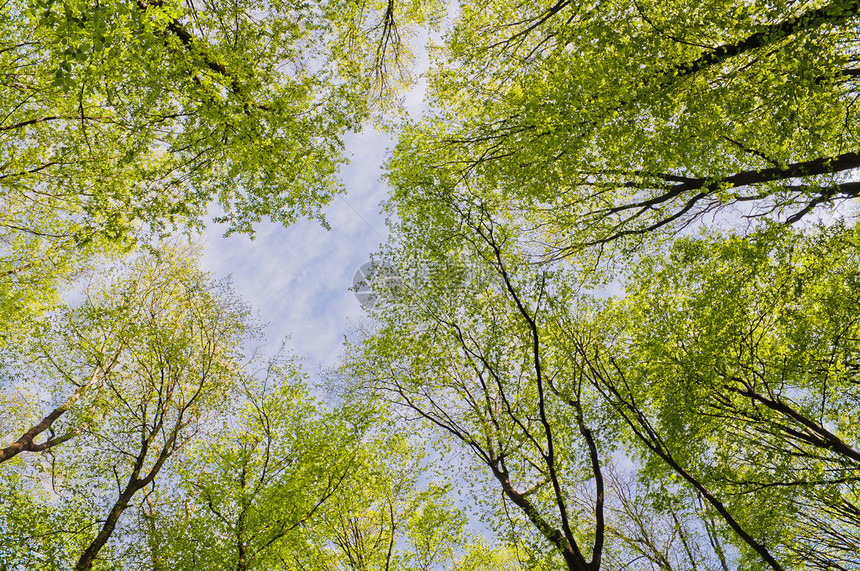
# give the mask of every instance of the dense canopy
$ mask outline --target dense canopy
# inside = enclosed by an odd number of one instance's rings
[[[0,569],[376,571],[615,570],[851,570],[860,567],[860,235],[856,224],[860,125],[856,110],[860,72],[860,1],[559,1],[545,4],[503,0],[439,2],[364,1],[9,1],[0,16]],[[287,348],[269,356],[257,350],[262,327],[229,283],[202,272],[193,237],[211,223],[251,236],[262,221],[325,220],[325,207],[344,187],[339,175],[349,134],[374,125],[397,139],[385,167],[390,236],[376,255],[365,322],[347,341],[339,368],[308,376]],[[421,117],[406,114],[401,101],[420,73],[427,81]],[[415,67],[423,41],[429,41],[427,70]]]

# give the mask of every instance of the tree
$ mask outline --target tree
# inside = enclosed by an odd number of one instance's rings
[[[767,561],[771,568],[848,569],[856,565],[858,454],[856,450],[857,284],[858,228],[838,225],[804,235],[775,226],[745,239],[734,237],[684,240],[676,244],[670,257],[646,259],[631,280],[626,298],[613,303],[595,319],[608,327],[582,323],[571,335],[571,349],[577,352],[586,375],[614,407],[642,451],[648,476],[679,480],[694,489],[721,517],[723,524],[744,538],[746,559]]]
[[[57,570],[70,568],[75,554],[81,547],[75,540],[76,535],[85,533],[94,526],[84,502],[73,501],[59,504],[50,501],[50,489],[45,472],[31,474],[12,472],[5,468],[0,486],[0,569]],[[35,480],[37,485],[31,485],[30,476]]]
[[[338,161],[343,131],[356,128],[365,111],[361,100],[362,78],[337,77],[336,62],[323,62],[315,70],[308,61],[349,22],[338,21],[338,7],[324,4],[315,7],[286,3],[268,4],[265,10],[253,2],[195,6],[176,2],[88,4],[23,3],[5,8],[4,148],[11,154],[4,168],[9,203],[17,207],[7,215],[6,229],[13,229],[14,213],[26,217],[19,230],[86,242],[97,236],[118,239],[134,231],[136,220],[168,228],[175,220],[198,221],[211,200],[218,200],[233,231],[250,231],[250,224],[264,216],[287,222],[301,215],[319,215],[318,209],[331,195],[331,176]],[[47,223],[62,224],[59,228],[30,227],[38,221],[32,208],[48,209]],[[57,210],[69,214],[68,221],[49,214]]]
[[[297,569],[317,569],[324,571],[428,571],[432,569],[453,569],[459,561],[460,551],[469,536],[464,531],[465,515],[454,506],[444,479],[428,470],[420,444],[397,432],[386,434],[384,424],[380,423],[369,431],[363,440],[352,448],[352,465],[350,475],[334,493],[330,502],[317,512],[305,530],[307,547],[292,554],[292,559]]]
[[[451,504],[443,485],[419,483],[425,473],[419,457],[400,435],[386,436],[373,406],[344,405],[327,411],[312,398],[297,364],[279,358],[269,362],[263,377],[246,370],[240,344],[250,331],[247,308],[195,267],[195,259],[180,249],[163,248],[152,255],[137,258],[88,288],[80,307],[60,312],[36,340],[41,361],[30,367],[32,383],[15,387],[20,393],[51,394],[61,403],[6,449],[0,522],[0,561],[11,568],[38,569],[94,568],[159,569],[348,569],[426,570],[457,565],[464,518]]]
[[[857,121],[852,105],[858,76],[855,35],[859,5],[852,0],[838,0],[824,4],[765,2],[746,4],[718,1],[694,4],[637,1],[573,3],[562,0],[549,7],[502,1],[467,3],[445,46],[445,57],[431,75],[433,114],[404,132],[391,164],[395,208],[415,214],[424,211],[432,224],[433,204],[481,202],[499,215],[515,220],[547,258],[606,251],[612,243],[629,251],[649,236],[673,234],[691,224],[704,223],[723,210],[792,223],[834,201],[858,196],[859,187],[850,174],[860,166],[856,146]]]
[[[452,569],[463,538],[464,517],[448,503],[447,490],[435,483],[418,484],[427,474],[419,457],[402,436],[381,433],[381,418],[362,407],[346,406],[324,412],[308,393],[303,377],[294,362],[282,362],[270,367],[263,383],[248,382],[244,406],[237,415],[224,419],[225,425],[216,436],[201,441],[185,452],[177,472],[178,486],[152,486],[139,506],[137,523],[126,537],[127,548],[120,556],[125,568],[156,569],[311,569],[323,571],[415,570]]]
[[[494,280],[461,282],[462,295],[413,278],[391,296],[394,307],[377,312],[383,326],[368,342],[363,379],[467,445],[490,469],[505,440],[517,443],[516,454],[534,447],[530,468],[545,466],[546,484],[559,498],[550,521],[535,504],[513,501],[542,534],[559,555],[590,527],[595,556],[565,555],[568,568],[597,568],[603,552],[619,561],[637,552],[656,567],[704,565],[696,540],[715,568],[850,568],[856,564],[853,439],[853,309],[853,231],[840,226],[803,233],[747,222],[757,218],[792,225],[835,200],[858,196],[855,114],[857,2],[804,4],[711,2],[690,7],[643,2],[527,6],[495,1],[466,4],[445,45],[446,60],[430,74],[433,113],[405,130],[391,163],[394,259],[407,268],[418,258],[489,269]],[[656,494],[625,501],[623,492],[605,490],[610,442],[641,467],[637,472],[660,483]],[[577,449],[567,428],[579,425],[597,436],[593,448],[582,430],[583,450],[597,450],[592,469],[553,478],[553,450]],[[748,236],[681,241],[665,261],[660,247],[690,225],[734,225],[746,219]],[[594,518],[567,525],[562,514],[575,502],[575,481],[592,486]],[[624,299],[608,303],[585,293],[614,280],[626,286]],[[511,437],[497,415],[505,415],[523,436]],[[676,557],[667,555],[672,536],[685,538]],[[516,397],[529,386],[533,411]],[[697,510],[678,512],[691,497],[701,504]],[[538,440],[530,422],[543,427]]]
[[[106,377],[118,363],[128,338],[137,333],[128,321],[113,321],[117,314],[99,315],[100,310],[90,306],[76,312],[67,312],[53,333],[61,337],[65,333],[71,333],[70,337],[63,340],[65,347],[52,346],[40,336],[48,334],[46,330],[37,331],[35,341],[37,358],[47,359],[49,363],[47,375],[63,382],[53,383],[48,379],[50,389],[57,393],[61,386],[68,389],[70,393],[65,399],[12,442],[0,449],[0,462],[5,462],[24,452],[43,452],[67,441],[81,432],[75,426],[58,436],[53,425],[71,410],[92,389],[98,391],[103,388]],[[73,364],[57,362],[59,355],[54,353],[58,350],[75,351],[68,355],[71,359],[89,361],[91,368],[76,376]],[[95,319],[90,325],[100,326],[101,339],[87,339],[75,322],[87,317]],[[46,432],[49,436],[41,442],[37,442]],[[85,409],[94,406],[91,402],[83,405]],[[27,422],[28,419],[15,419],[19,422]],[[20,433],[19,425],[12,428]],[[31,388],[34,392],[39,389]]]
[[[606,552],[606,567],[612,569],[620,568],[635,569],[702,569],[727,571],[737,564],[733,556],[731,540],[724,545],[719,526],[699,496],[676,489],[668,494],[663,482],[620,473],[610,468],[607,472],[607,487],[616,501],[609,504],[610,518],[616,522],[611,534],[617,538],[618,548]]]
[[[860,195],[856,146],[857,0],[675,3],[635,0],[524,6],[508,0],[465,2],[429,77],[431,114],[404,128],[390,164],[392,237],[380,300],[370,313],[377,321],[345,367],[348,404],[329,408],[314,400],[293,364],[272,366],[265,381],[242,366],[249,311],[181,254],[159,249],[86,291],[77,309],[59,308],[57,291],[100,253],[126,253],[149,235],[200,226],[210,207],[231,232],[252,232],[256,222],[317,218],[336,191],[343,133],[361,125],[400,58],[400,22],[434,20],[439,3],[368,2],[90,3],[41,1],[6,5],[0,13],[0,187],[0,298],[4,393],[0,565],[12,568],[285,569],[418,571],[488,569],[852,569],[860,565],[857,426],[858,231],[844,209],[826,224],[807,224],[828,205]],[[502,546],[493,547],[464,533],[464,514],[421,460],[425,434],[473,491],[476,506]],[[399,412],[394,435],[374,414]],[[594,292],[612,282],[624,288],[617,299]],[[716,222],[698,237],[676,237]],[[745,222],[742,233],[718,228]]]
[[[153,342],[171,339],[156,337],[158,327],[166,327],[163,314],[184,310],[186,323],[178,322],[171,324],[188,336],[184,349],[192,352],[205,347],[209,351],[223,351],[225,342],[234,343],[246,326],[247,310],[236,301],[225,298],[219,299],[212,282],[194,266],[193,255],[186,251],[169,246],[152,256],[140,258],[127,267],[120,266],[102,283],[90,284],[84,303],[79,308],[62,310],[43,324],[29,341],[33,348],[19,356],[19,363],[32,377],[29,388],[33,394],[46,389],[58,400],[57,405],[9,445],[0,450],[0,463],[24,452],[42,452],[73,438],[93,422],[105,398],[109,398],[111,379],[123,374],[115,369],[127,369],[126,360],[142,359],[140,340],[142,333],[150,335]],[[195,303],[219,304],[225,318],[224,324],[199,312],[205,308],[195,307]],[[57,437],[54,425],[83,399],[65,433]],[[40,444],[34,440],[49,431],[51,436]],[[163,352],[170,348],[166,346],[151,349]],[[194,347],[194,335],[202,335]]]
[[[200,441],[187,453],[178,471],[179,487],[153,488],[139,508],[140,539],[135,541],[140,567],[146,569],[281,569],[294,551],[300,550],[304,531],[319,511],[326,508],[347,479],[356,477],[355,452],[361,428],[343,411],[326,412],[319,410],[308,394],[295,364],[272,362],[263,383],[247,380],[244,406],[222,421],[226,424],[217,435]]]
[[[405,222],[391,262],[404,277],[398,290],[384,292],[379,331],[363,340],[350,369],[358,388],[375,399],[392,402],[402,410],[401,422],[417,418],[456,443],[464,454],[465,478],[470,471],[484,474],[503,499],[488,506],[490,523],[525,554],[531,568],[562,567],[572,570],[599,570],[607,540],[605,470],[611,461],[611,445],[605,439],[592,389],[573,373],[569,356],[557,351],[546,321],[556,303],[563,307],[547,274],[528,270],[521,253],[509,245],[504,228],[477,212],[445,236],[424,233]]]
[[[432,19],[436,4],[321,1],[220,1],[200,3],[172,1],[55,2],[51,0],[13,0],[0,10],[0,202],[0,292],[6,319],[0,330],[0,343],[9,341],[26,317],[57,305],[56,288],[77,272],[92,255],[109,250],[126,252],[145,234],[199,228],[210,216],[227,225],[227,231],[253,234],[254,224],[266,218],[286,225],[300,217],[323,220],[322,209],[341,189],[335,175],[343,161],[343,136],[359,129],[369,113],[368,57],[381,68],[393,66],[392,58],[374,45],[375,29],[389,51],[397,47],[395,18],[403,24]]]
[[[69,494],[98,514],[97,525],[66,531],[81,548],[74,553],[77,569],[90,569],[113,534],[135,494],[152,484],[171,456],[206,429],[208,423],[229,408],[241,370],[240,343],[248,330],[248,309],[233,298],[228,290],[220,291],[195,265],[195,261],[184,252],[167,248],[150,257],[142,257],[89,291],[81,307],[60,316],[52,340],[40,339],[49,378],[44,390],[64,402],[13,444],[15,454],[24,439],[27,451],[49,450],[54,455],[51,463],[52,487],[62,495]],[[33,438],[48,429],[51,434],[46,442],[35,445]],[[61,395],[73,386],[70,399]]]
[[[625,288],[622,297],[603,299],[588,292],[600,283],[588,268],[530,263],[532,252],[523,249],[516,221],[499,220],[478,206],[445,202],[432,213],[421,212],[396,226],[389,263],[401,272],[395,288],[380,293],[385,301],[374,313],[381,323],[356,352],[353,372],[363,390],[396,404],[459,443],[472,461],[465,472],[482,470],[510,503],[510,510],[487,514],[500,527],[510,519],[531,528],[529,542],[534,566],[541,556],[574,570],[641,560],[657,567],[781,569],[850,568],[856,564],[856,398],[857,228],[840,223],[801,231],[771,223],[746,236],[719,235],[679,240],[668,255],[655,248],[625,273],[615,274]],[[641,484],[634,486],[615,476],[620,455]],[[433,273],[445,263],[460,271]],[[427,232],[423,225],[432,215],[437,223]]]

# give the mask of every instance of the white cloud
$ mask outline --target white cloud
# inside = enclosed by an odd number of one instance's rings
[[[237,293],[260,312],[261,319],[267,326],[263,354],[274,354],[285,337],[292,337],[287,347],[305,361],[308,372],[336,365],[344,337],[351,329],[350,321],[354,322],[363,316],[363,311],[350,289],[356,269],[369,259],[387,235],[384,216],[380,214],[380,204],[387,196],[388,189],[380,179],[381,167],[391,140],[388,135],[369,130],[348,137],[347,148],[351,155],[351,163],[343,168],[341,176],[347,190],[346,195],[338,198],[326,209],[326,217],[332,229],[328,231],[317,223],[303,220],[287,227],[271,223],[259,224],[255,240],[239,235],[222,237],[224,228],[213,224],[205,233],[206,248],[202,262],[204,268],[219,276],[231,276]]]

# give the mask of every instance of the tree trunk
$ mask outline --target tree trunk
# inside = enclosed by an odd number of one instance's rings
[[[144,485],[142,481],[133,476],[111,509],[105,522],[95,539],[87,548],[81,556],[75,568],[75,571],[82,571],[90,569],[98,553],[110,538],[121,515],[128,506],[134,494]]]

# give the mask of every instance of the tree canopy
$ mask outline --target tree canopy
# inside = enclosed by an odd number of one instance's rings
[[[517,220],[555,258],[617,242],[633,247],[647,236],[673,234],[693,223],[713,221],[716,214],[729,208],[739,216],[774,218],[793,223],[825,204],[857,196],[857,184],[849,174],[860,165],[856,151],[856,119],[853,107],[856,77],[856,3],[714,2],[693,5],[635,1],[579,3],[559,2],[551,7],[492,1],[465,4],[437,69],[430,72],[435,113],[407,130],[392,161],[392,177],[398,204],[480,200]]]
[[[860,229],[856,226],[860,4],[855,0],[727,2],[462,0],[458,3],[382,1],[137,1],[9,0],[0,14],[0,569],[69,569],[353,571],[848,570],[860,567],[860,393]],[[346,136],[373,122],[397,138],[385,168],[390,236],[369,270],[373,300],[360,329],[348,339],[339,368],[308,376],[287,348],[271,356],[258,352],[256,316],[228,284],[202,271],[190,239],[209,223],[250,235],[265,219],[288,225],[303,217],[325,222],[325,207],[341,190]],[[412,119],[398,101],[419,71],[427,81],[424,113]],[[430,69],[416,70],[412,50],[429,37]]]
[[[367,28],[380,28],[384,43],[394,24],[393,9],[366,3],[318,2],[52,2],[5,2],[0,17],[0,130],[2,199],[0,281],[8,313],[41,308],[48,302],[56,280],[72,275],[89,253],[107,248],[129,249],[143,232],[161,234],[200,227],[208,215],[227,225],[227,231],[254,234],[254,224],[265,219],[288,224],[303,216],[323,220],[322,208],[341,190],[335,175],[344,160],[342,140],[369,116],[369,102],[377,84],[368,75],[368,66],[393,67],[392,56],[380,52]],[[433,5],[397,10],[404,21],[427,21]]]

